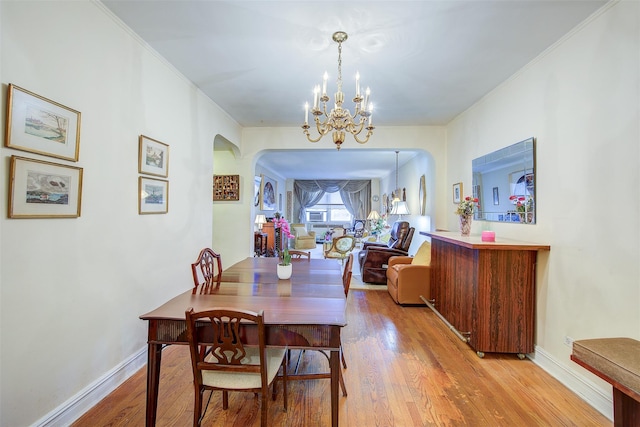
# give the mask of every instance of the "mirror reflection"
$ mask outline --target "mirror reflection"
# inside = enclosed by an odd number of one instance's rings
[[[474,218],[478,220],[530,224],[535,224],[535,156],[534,137],[525,140],[475,159],[472,161],[473,187],[473,196],[478,198],[480,207],[476,211]]]

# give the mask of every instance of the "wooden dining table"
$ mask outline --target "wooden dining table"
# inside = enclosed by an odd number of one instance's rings
[[[148,346],[146,426],[155,426],[162,350],[165,345],[187,345],[185,311],[189,308],[199,311],[217,307],[258,311],[263,310],[267,341],[267,345],[301,349],[329,350],[329,373],[291,375],[288,379],[330,378],[332,427],[338,426],[338,413],[340,361],[339,357],[341,328],[346,325],[346,301],[342,281],[340,265],[333,260],[317,259],[292,259],[293,273],[290,279],[279,280],[276,273],[278,258],[255,257],[245,259],[225,269],[218,282],[210,286],[193,287],[152,311],[140,316],[142,320],[148,321]]]

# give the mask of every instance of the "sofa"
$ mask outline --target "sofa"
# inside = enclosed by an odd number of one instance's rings
[[[388,291],[391,297],[396,303],[401,305],[410,304],[416,304],[425,305],[420,296],[422,296],[429,301],[430,297],[430,277],[431,273],[430,269],[431,247],[430,243],[425,241],[420,247],[414,257],[406,256],[394,256],[389,259],[386,273],[387,277],[387,285]]]
[[[305,224],[290,224],[290,230],[294,236],[293,243],[294,241],[293,248],[296,249],[315,249],[316,245],[316,233],[313,231],[307,231]]]
[[[362,250],[358,253],[358,257],[362,279],[363,282],[377,284],[386,284],[386,276],[387,264],[390,257],[395,256],[407,256],[415,229],[409,225],[407,221],[396,221],[391,228],[390,237],[387,244],[375,242],[364,242]]]

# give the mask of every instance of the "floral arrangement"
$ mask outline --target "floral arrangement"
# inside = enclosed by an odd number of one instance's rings
[[[513,195],[509,197],[509,199],[513,205],[514,204],[517,212],[520,213],[531,212],[533,209],[533,201],[532,197],[528,196],[519,196]]]
[[[459,203],[455,213],[459,215],[469,216],[473,215],[475,208],[479,206],[478,202],[479,202],[478,198],[474,198],[467,196]]]
[[[331,241],[332,235],[333,235],[333,231],[331,230],[327,230],[324,234],[324,240],[327,242]]]
[[[275,229],[276,228],[280,228],[282,233],[288,238],[294,238],[295,236],[291,233],[290,226],[286,219],[283,217],[276,216],[273,220]]]
[[[382,232],[385,228],[389,228],[386,221],[386,214],[382,214],[377,220],[371,220],[371,232],[373,235],[377,235],[382,233]]]

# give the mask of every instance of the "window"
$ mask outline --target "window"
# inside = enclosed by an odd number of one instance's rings
[[[320,201],[315,205],[307,209],[306,218],[307,222],[325,222],[351,224],[353,222],[353,218],[344,205],[339,192],[333,193],[326,193]]]

